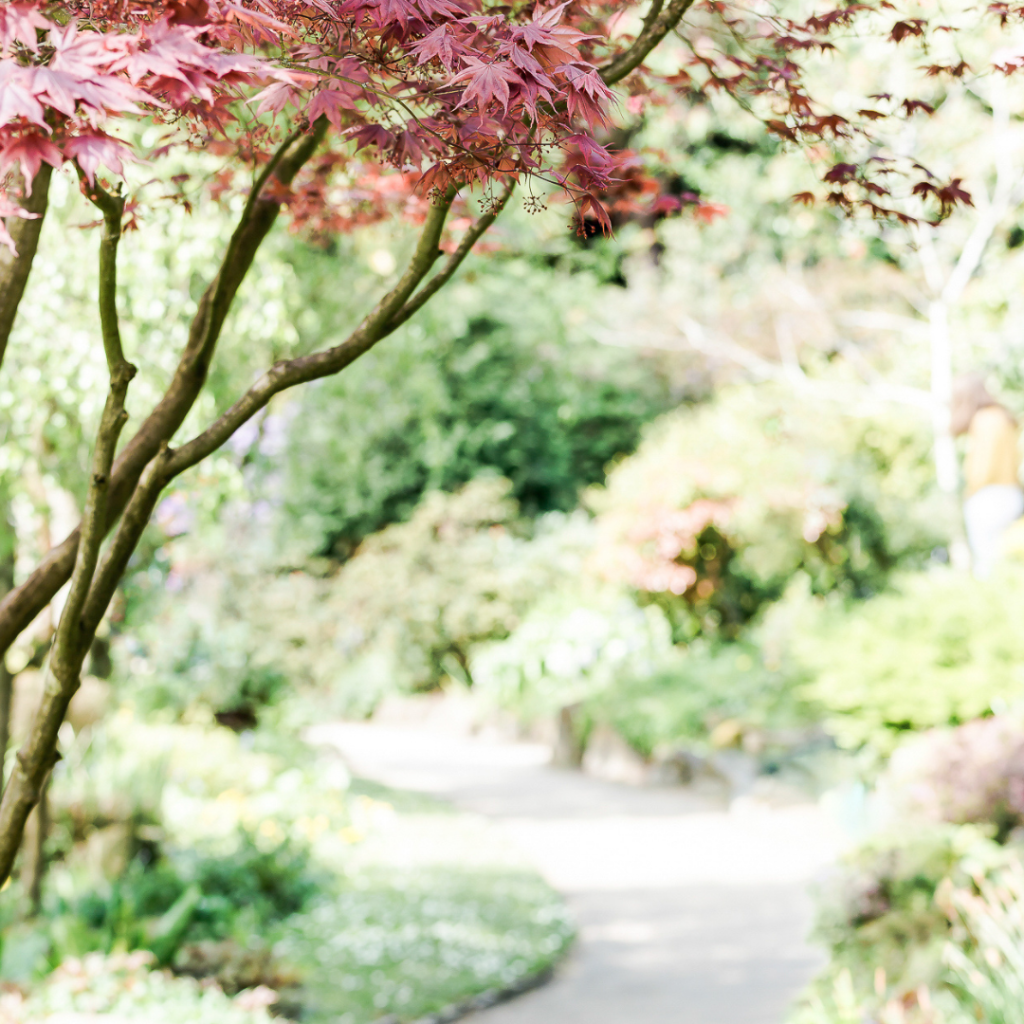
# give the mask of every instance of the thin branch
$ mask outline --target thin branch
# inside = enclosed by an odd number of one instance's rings
[[[431,209],[416,249],[402,278],[346,340],[333,348],[279,363],[266,372],[241,398],[205,431],[173,452],[165,468],[170,478],[197,464],[222,446],[238,428],[267,404],[273,396],[288,388],[339,372],[395,329],[395,318],[441,254],[438,246],[446,218],[456,194],[453,187]]]
[[[88,635],[94,635],[127,568],[130,559],[155,509],[159,494],[170,478],[165,474],[171,451],[165,443],[152,462],[148,465],[121,518],[114,536],[98,566],[82,612],[83,628]]]
[[[637,68],[668,34],[674,30],[692,4],[694,0],[670,0],[652,20],[649,14],[640,33],[632,45],[599,70],[602,78],[610,86],[624,79]]]
[[[182,424],[201,392],[226,315],[261,246],[277,219],[281,204],[253,188],[246,206],[249,215],[240,218],[218,272],[200,300],[187,343],[167,391],[133,437],[125,445],[112,468],[106,529],[110,530],[127,503],[145,467]],[[0,600],[0,657],[70,578],[81,531],[77,527],[62,543],[52,549],[25,581]],[[288,186],[319,146],[327,130],[327,121],[321,118],[296,146],[292,135],[283,142],[275,157],[277,180]],[[269,180],[269,174],[262,181],[263,188]]]
[[[104,344],[110,372],[109,390],[97,432],[79,543],[69,590],[48,658],[42,698],[31,725],[28,737],[20,748],[0,806],[0,884],[9,877],[29,813],[38,802],[56,758],[57,735],[68,706],[80,683],[81,667],[94,635],[83,629],[82,615],[95,573],[106,526],[110,476],[118,439],[127,419],[125,397],[136,368],[124,360],[117,331],[115,300],[117,245],[121,231],[122,202],[104,193],[105,198],[91,198],[104,211],[105,229],[100,245],[100,302]]]
[[[254,208],[271,176],[279,167],[287,151],[298,138],[302,137],[302,132],[296,130],[288,135],[268,161],[254,182],[242,213],[241,221],[245,222],[251,218]]]
[[[88,199],[103,213],[104,227],[100,245],[98,300],[102,337],[109,373],[112,378],[125,361],[116,306],[117,274],[117,253],[122,231],[122,221],[124,209],[124,198],[119,194],[111,194],[95,183],[89,186]],[[80,177],[85,175],[79,170]]]
[[[418,244],[403,277],[345,342],[330,350],[274,366],[238,402],[205,431],[176,451],[165,444],[147,467],[129,501],[110,545],[92,576],[92,584],[82,606],[80,620],[84,637],[92,639],[162,491],[169,481],[220,447],[242,423],[258,412],[279,390],[337,372],[395,329],[394,319],[441,254],[438,245],[456,190],[450,189],[431,209]],[[51,750],[66,707],[54,704],[46,709],[47,722],[59,712],[54,731],[39,734],[38,743],[51,742]],[[4,850],[0,844],[0,878],[4,869]],[[4,805],[0,805],[0,829],[4,828]],[[12,826],[17,826],[17,818],[12,817]]]
[[[449,257],[440,271],[428,280],[390,319],[389,326],[393,329],[405,322],[421,308],[451,279],[477,242],[490,227],[505,208],[515,188],[515,182],[510,182],[502,194],[487,213],[483,215],[467,230],[458,247]]]

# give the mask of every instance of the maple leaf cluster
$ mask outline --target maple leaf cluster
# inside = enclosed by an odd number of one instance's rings
[[[365,151],[349,180],[352,201],[378,202],[381,176],[366,163],[390,168],[425,193],[532,174],[560,183],[578,203],[600,209],[597,194],[611,185],[618,161],[586,133],[607,123],[611,93],[593,59],[608,42],[604,25],[575,0],[555,5],[528,3],[517,11],[482,0],[156,0],[84,0],[56,5],[34,0],[0,3],[0,175],[20,169],[27,193],[40,166],[72,163],[90,185],[101,165],[118,176],[133,154],[116,132],[117,119],[147,117],[162,120],[204,146],[229,142],[255,159],[263,159],[286,125],[307,126],[324,119],[348,149],[319,164],[321,171],[350,166],[352,152]],[[299,213],[323,201],[327,185],[307,182]]]
[[[808,63],[824,55],[836,59],[849,39],[874,37],[898,49],[916,48],[921,60],[917,84],[930,89],[941,102],[943,85],[960,80],[975,88],[986,75],[1009,75],[1024,69],[1024,58],[1015,50],[1000,49],[1000,34],[989,29],[1024,23],[1024,3],[965,4],[958,17],[949,9],[924,10],[929,17],[915,17],[899,10],[891,0],[843,0],[799,21],[766,4],[745,5],[724,0],[698,0],[682,33],[692,53],[682,70],[667,80],[677,91],[685,84],[695,93],[726,92],[759,118],[770,133],[787,144],[804,148],[826,167],[820,178],[826,187],[823,197],[803,191],[792,199],[809,205],[820,198],[847,215],[862,211],[874,217],[909,224],[921,219],[907,212],[906,200],[915,197],[934,202],[934,223],[950,215],[956,207],[974,205],[960,178],[944,182],[909,154],[894,152],[882,130],[906,137],[903,122],[936,113],[936,104],[914,95],[895,96],[885,93],[869,96],[872,105],[839,113],[808,88]],[[996,44],[986,61],[973,67],[959,55],[959,37],[968,32],[978,37],[987,31]],[[940,48],[958,55],[951,59],[936,59]]]
[[[638,155],[603,144],[615,105],[603,72],[634,40],[641,13],[651,24],[668,0],[525,2],[493,0],[9,0],[0,3],[0,177],[4,216],[19,215],[10,172],[20,171],[25,195],[41,165],[72,164],[90,185],[101,167],[118,176],[134,154],[117,128],[119,119],[144,117],[167,123],[164,146],[182,141],[240,157],[215,180],[215,189],[237,188],[238,170],[266,160],[287,131],[328,123],[334,132],[328,150],[290,187],[269,185],[276,198],[290,206],[294,222],[324,232],[344,230],[402,208],[422,218],[429,195],[532,176],[558,185],[576,205],[577,220],[607,231],[626,215],[664,216],[692,202],[659,188]],[[946,26],[897,13],[889,0],[844,3],[799,22],[737,0],[696,0],[677,34],[674,72],[655,75],[641,63],[626,78],[626,113],[639,116],[647,102],[688,102],[695,93],[727,92],[743,104],[761,100],[767,130],[789,143],[834,154],[834,172],[823,175],[829,202],[847,212],[862,208],[877,216],[908,217],[891,208],[887,166],[872,135],[878,122],[931,115],[933,106],[921,98],[880,96],[855,115],[833,112],[809,94],[805,64],[811,57],[836,50],[834,38],[873,17],[892,46],[915,45]],[[910,167],[920,178],[912,194],[937,201],[941,216],[970,199],[958,182],[940,183],[926,168]],[[923,66],[922,80],[966,77],[972,69],[963,60]],[[985,15],[1002,24],[1021,15],[1014,4],[992,4]],[[708,220],[725,208],[694,200],[695,214]],[[847,151],[860,140],[873,155],[856,161]],[[1006,59],[1000,69],[1009,73],[1018,66]],[[11,243],[0,221],[0,242]]]

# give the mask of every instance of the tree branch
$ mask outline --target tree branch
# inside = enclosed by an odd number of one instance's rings
[[[0,805],[0,885],[9,876],[27,819],[56,760],[57,735],[71,698],[78,687],[82,663],[97,629],[166,483],[209,456],[276,394],[289,387],[339,372],[407,319],[448,281],[474,244],[495,219],[511,193],[510,185],[494,208],[476,222],[441,271],[414,301],[409,302],[441,254],[439,244],[446,220],[458,190],[452,186],[430,209],[418,244],[402,277],[347,339],[334,348],[276,365],[206,430],[175,451],[164,441],[136,484],[103,560],[98,555],[108,521],[109,476],[118,434],[125,419],[124,396],[134,368],[123,362],[118,366],[131,372],[111,373],[111,387],[97,439],[93,473],[71,587],[51,651],[43,697],[28,738],[17,755],[15,768]],[[116,245],[109,244],[106,232],[101,245],[101,279],[117,280],[109,261],[116,259]],[[120,229],[120,217],[111,206],[107,230]]]
[[[117,253],[122,231],[124,200],[121,195],[108,193],[97,184],[93,184],[87,197],[103,214],[104,228],[100,244],[98,300],[102,337],[109,375],[113,378],[125,361],[119,327],[119,320],[116,305],[117,277]]]
[[[267,404],[273,396],[288,388],[339,372],[396,328],[395,316],[404,311],[405,304],[441,254],[438,244],[456,191],[453,187],[431,209],[416,249],[402,278],[344,342],[332,348],[277,364],[265,373],[241,398],[205,431],[173,452],[167,462],[166,471],[169,479],[192,467],[223,445],[237,429]]]
[[[599,70],[605,84],[612,85],[622,80],[643,63],[646,58],[679,23],[692,4],[694,0],[668,0],[667,6],[655,0],[640,33],[632,45]]]
[[[296,135],[289,135],[256,182],[227,249],[219,271],[201,298],[187,343],[167,391],[119,455],[112,470],[107,507],[106,531],[113,526],[133,491],[145,467],[181,425],[201,392],[226,315],[261,245],[275,223],[281,206],[278,200],[261,195],[272,173],[284,185],[289,185],[320,144],[327,130],[327,121],[321,118],[295,146]],[[0,601],[0,657],[71,576],[80,535],[77,527],[63,542],[51,550],[29,577]]]
[[[464,236],[456,250],[451,254],[442,269],[428,281],[394,314],[389,322],[389,326],[392,330],[404,323],[424,305],[451,279],[477,242],[490,227],[504,209],[515,188],[515,182],[510,182],[490,211],[478,218]]]
[[[0,366],[3,360],[9,338],[38,247],[42,227],[48,205],[48,196],[52,174],[52,166],[43,162],[32,183],[32,196],[26,196],[21,203],[23,210],[40,215],[30,219],[15,217],[8,218],[7,227],[18,253],[16,257],[5,247],[0,246]]]
[[[28,737],[20,749],[0,806],[0,884],[9,877],[29,813],[37,803],[56,758],[57,734],[71,699],[80,685],[81,667],[94,635],[83,628],[82,614],[93,580],[106,530],[110,475],[118,439],[126,421],[125,395],[136,370],[123,356],[116,320],[116,262],[124,202],[118,197],[98,194],[89,198],[103,211],[105,228],[100,245],[100,311],[104,347],[108,358],[110,385],[95,441],[90,481],[81,526],[81,541],[77,550],[71,584],[49,654],[41,701],[32,722]]]

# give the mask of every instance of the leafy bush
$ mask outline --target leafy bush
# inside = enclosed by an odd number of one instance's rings
[[[353,809],[346,799],[349,776],[338,761],[316,759],[301,743],[274,740],[260,733],[247,739],[213,726],[142,722],[128,709],[121,709],[97,734],[82,737],[70,747],[54,774],[52,796],[56,818],[67,821],[75,840],[83,839],[82,829],[115,822],[157,823],[181,848],[206,843],[215,852],[238,853],[241,833],[257,833],[269,848],[289,836],[298,842],[309,839],[314,820],[320,822],[315,831],[334,835],[353,824]],[[133,778],[147,779],[150,789],[132,792]]]
[[[858,859],[887,857],[887,869],[876,872],[869,890],[862,887],[847,911],[832,921],[832,963],[801,997],[789,1024],[859,1024],[866,1020],[886,1024],[1022,1024],[1024,1011],[1024,869],[1018,856],[981,839],[972,829],[931,833],[899,846],[862,851]]]
[[[151,956],[140,953],[107,955],[91,954],[81,959],[71,958],[51,974],[45,982],[28,996],[8,991],[0,1002],[0,1024],[26,1024],[65,1015],[109,1016],[120,1021],[142,1024],[269,1024],[274,1019],[264,1009],[275,993],[256,990],[231,999],[215,986],[201,985],[190,979],[173,978],[168,972],[151,970]]]
[[[626,673],[615,685],[588,702],[587,711],[595,720],[608,722],[637,750],[648,757],[660,749],[683,747],[705,751],[717,743],[728,744],[739,741],[768,760],[803,737],[812,716],[791,673],[776,664],[767,664],[763,652],[751,641],[717,645],[695,644],[685,651],[676,651],[651,674]]]
[[[724,394],[711,404],[666,415],[647,431],[640,449],[611,472],[606,491],[592,498],[599,511],[600,540],[597,565],[606,576],[629,583],[668,611],[678,640],[702,633],[734,635],[766,602],[778,598],[796,572],[806,574],[814,593],[841,592],[863,597],[881,587],[894,565],[926,555],[937,542],[935,523],[927,506],[931,476],[926,439],[913,424],[853,420],[811,403],[799,403],[772,389],[738,390]]]
[[[793,656],[813,680],[807,694],[827,711],[829,727],[843,746],[867,746],[887,756],[908,731],[960,724],[1021,701],[1024,695],[1020,666],[1024,660],[1024,584],[1010,575],[998,583],[983,584],[961,574],[939,569],[899,579],[893,590],[855,606],[836,600],[816,610],[806,606],[790,640]]]
[[[229,724],[254,725],[262,708],[276,703],[288,688],[287,649],[273,634],[259,634],[260,616],[251,617],[259,602],[260,568],[225,559],[219,564],[211,564],[209,556],[189,566],[187,573],[159,573],[158,597],[147,600],[132,620],[133,632],[120,646],[122,678],[137,678],[133,696],[143,708],[178,717],[191,708],[205,707]]]
[[[349,710],[368,710],[388,689],[423,690],[435,687],[447,676],[472,684],[475,673],[470,656],[474,645],[509,635],[540,597],[579,575],[591,535],[586,517],[545,516],[534,528],[520,520],[508,480],[483,478],[473,482],[454,495],[435,493],[426,498],[408,523],[396,524],[368,539],[330,582],[325,604],[333,621],[342,624],[334,644],[348,662],[334,688],[350,695]]]
[[[231,938],[243,940],[269,935],[273,926],[301,909],[329,878],[311,870],[308,851],[285,839],[272,848],[259,848],[252,837],[242,833],[234,850],[225,855],[199,849],[184,850],[168,848],[154,854],[148,849],[136,856],[119,876],[109,880],[91,879],[87,886],[77,886],[65,875],[46,911],[46,928],[51,963],[95,951],[148,949],[163,963],[171,963],[179,951],[190,943]]]
[[[935,730],[905,743],[893,755],[883,779],[884,788],[900,813],[960,824],[971,823],[992,825],[996,840],[1004,840],[1024,822],[1024,731],[1018,722],[1004,717],[994,717],[971,722],[951,730]]]
[[[924,988],[933,991],[947,984],[944,954],[950,939],[956,938],[943,896],[950,887],[971,888],[975,881],[1013,861],[1013,855],[969,826],[906,830],[898,836],[877,838],[848,857],[832,880],[819,911],[815,934],[830,952],[831,963],[807,1001],[822,1000],[843,972],[849,975],[855,999],[882,1006],[889,1000],[900,1001]]]
[[[433,689],[449,677],[471,683],[470,653],[473,645],[509,635],[538,598],[579,577],[593,537],[588,515],[551,513],[532,521],[523,518],[506,479],[479,478],[455,494],[428,494],[409,522],[396,524],[366,539],[344,565],[325,575],[280,568],[266,553],[267,531],[252,525],[238,532],[243,541],[223,547],[233,553],[217,558],[209,548],[218,535],[201,530],[165,545],[164,567],[149,584],[149,597],[136,603],[137,638],[126,637],[115,644],[120,692],[155,717],[204,721],[212,710],[223,724],[253,724],[258,717],[301,714],[298,700],[280,702],[283,694],[314,693],[338,714],[367,715],[387,692]]]
[[[552,715],[562,707],[589,700],[615,686],[622,677],[635,673],[642,675],[653,673],[672,651],[668,625],[658,608],[641,609],[624,594],[607,587],[583,598],[575,588],[540,602],[506,640],[479,648],[472,660],[473,677],[480,691],[502,706],[511,709],[526,720]]]
[[[540,603],[506,640],[479,648],[471,661],[478,690],[526,720],[552,715],[562,708],[578,704],[582,729],[607,722],[640,753],[648,757],[659,748],[678,747],[708,748],[714,731],[728,732],[731,742],[746,734],[751,743],[762,744],[766,734],[805,726],[811,716],[799,693],[799,680],[778,661],[768,659],[754,642],[715,644],[697,641],[686,647],[673,645],[670,625],[660,607],[641,607],[616,588],[606,587],[583,595],[571,588]]]
[[[603,480],[605,463],[636,446],[641,425],[670,406],[666,382],[650,359],[597,344],[566,326],[566,312],[574,302],[586,306],[588,284],[565,276],[556,289],[525,261],[508,261],[502,275],[488,275],[456,285],[441,311],[430,309],[386,344],[367,354],[345,374],[308,389],[287,425],[285,528],[311,551],[347,556],[364,536],[410,516],[424,494],[434,491],[454,491],[484,472],[509,478],[514,496],[526,514],[575,508],[581,487]],[[328,295],[319,295],[321,317],[330,307]],[[528,291],[531,302],[519,301]]]
[[[953,975],[953,985],[963,1012],[957,1024],[980,1020],[990,1024],[1022,1024],[1024,1020],[1024,868],[1018,861],[984,878],[978,879],[976,886],[952,888],[945,894],[945,902],[956,929],[956,941],[947,947],[945,957]]]
[[[332,749],[314,749],[261,729],[241,735],[210,725],[142,722],[124,708],[92,732],[77,735],[54,774],[52,802],[59,838],[45,886],[41,916],[18,923],[16,893],[0,905],[0,975],[7,991],[14,982],[28,994],[5,994],[11,1024],[40,1020],[43,1010],[111,1011],[125,1018],[177,1024],[179,1004],[190,1009],[194,1020],[248,1021],[237,1017],[257,994],[262,1005],[313,1022],[368,1024],[386,1012],[411,1020],[470,998],[522,982],[551,966],[571,942],[572,930],[564,904],[486,823],[425,798],[360,784],[350,790],[348,776]],[[177,986],[165,973],[144,971],[148,956],[127,961],[97,955],[134,948],[150,951],[157,962],[216,987],[200,1006],[195,985]],[[256,988],[231,1001],[222,993]],[[146,783],[130,788],[134,775]]]
[[[230,940],[248,949],[252,935],[266,940],[278,923],[300,910],[317,891],[333,883],[323,861],[349,848],[362,816],[360,805],[345,800],[349,777],[338,762],[314,758],[299,744],[270,743],[263,736],[246,742],[227,730],[197,726],[142,724],[124,709],[99,728],[74,740],[54,775],[51,800],[54,822],[50,850],[53,861],[44,898],[44,914],[32,932],[33,954],[21,956],[16,972],[25,975],[85,952],[143,948],[153,951],[161,963],[172,963],[181,948],[205,941]]]

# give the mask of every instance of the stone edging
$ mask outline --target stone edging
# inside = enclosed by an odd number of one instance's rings
[[[410,1024],[449,1024],[462,1018],[473,1012],[483,1010],[507,1001],[546,984],[553,978],[555,967],[552,965],[534,974],[523,978],[509,986],[501,989],[489,989],[475,996],[450,1005],[434,1014],[429,1014],[414,1021]],[[375,1024],[402,1024],[397,1016],[390,1015],[378,1020]]]

